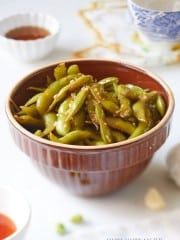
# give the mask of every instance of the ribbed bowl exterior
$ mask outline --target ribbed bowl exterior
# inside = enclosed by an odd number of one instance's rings
[[[41,144],[22,134],[14,127],[10,124],[11,133],[15,142],[21,150],[27,154],[33,161],[33,164],[39,169],[41,173],[55,182],[66,188],[73,193],[84,196],[96,196],[106,194],[114,191],[130,182],[141,173],[148,164],[154,153],[165,141],[169,134],[171,123],[170,119],[165,126],[160,129],[154,134],[137,142],[123,146],[112,148],[92,150],[91,151],[85,150],[71,150],[64,148],[64,149],[57,146],[51,146],[47,144]]]
[[[131,182],[141,174],[150,161],[153,155],[161,146],[169,135],[174,107],[174,98],[172,93],[167,84],[152,74],[144,70],[125,63],[108,60],[101,60],[76,59],[64,61],[68,64],[78,64],[82,72],[87,72],[95,76],[99,79],[106,76],[112,75],[121,76],[121,82],[126,82],[134,84],[138,83],[139,86],[149,89],[157,90],[162,93],[167,105],[166,113],[162,119],[157,125],[147,132],[136,138],[116,143],[99,146],[79,146],[55,143],[45,139],[36,136],[25,129],[14,119],[13,115],[14,109],[12,100],[21,106],[31,95],[27,90],[29,86],[35,86],[39,87],[43,86],[47,75],[51,77],[54,67],[58,64],[55,64],[39,69],[22,79],[12,90],[8,98],[6,106],[6,111],[10,129],[13,138],[18,147],[29,156],[32,162],[41,173],[49,179],[73,193],[79,195],[87,197],[94,196],[100,196],[114,191]]]

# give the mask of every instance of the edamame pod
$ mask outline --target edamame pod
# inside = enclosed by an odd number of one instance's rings
[[[56,130],[59,135],[62,136],[66,135],[70,130],[71,129],[71,125],[69,119],[68,121],[66,120],[68,109],[69,111],[70,104],[72,100],[72,99],[73,98],[69,97],[65,99],[60,106],[58,110],[58,114],[56,123],[55,122],[56,128]]]
[[[33,96],[28,100],[27,101],[24,105],[25,106],[29,106],[37,102],[37,100],[40,96],[41,95],[43,94],[41,93],[42,92],[38,93]]]
[[[164,100],[162,96],[160,95],[159,94],[156,101],[156,105],[157,109],[159,112],[162,118],[164,116],[166,109],[166,105]]]
[[[106,77],[108,78],[104,78],[99,81],[98,84],[103,85],[104,89],[108,91],[115,91],[117,85],[119,81],[120,80],[116,77]]]
[[[79,129],[83,129],[85,124],[86,114],[83,108],[81,108],[72,118],[71,122],[72,126],[72,129],[76,130]]]
[[[106,110],[114,115],[118,115],[119,111],[119,106],[117,104],[110,100],[106,99],[102,99],[101,102],[101,104],[105,110]]]
[[[92,84],[90,90],[93,97],[96,101],[100,103],[102,100],[104,96],[104,89],[100,84],[96,83],[94,84]]]
[[[80,73],[79,66],[76,64],[72,64],[74,65],[69,66],[67,70],[67,74],[69,75],[73,74],[77,74]]]
[[[25,106],[20,106],[20,110],[21,109],[18,113],[18,115],[29,115],[36,118],[40,117],[35,104],[31,104],[33,105],[27,106],[23,105]]]
[[[110,129],[107,124],[106,121],[105,117],[104,112],[100,104],[98,103],[96,103],[95,110],[97,119],[100,126],[100,131],[101,137],[104,142],[104,143],[108,144],[113,142],[112,134],[111,133]]]
[[[97,130],[98,128],[98,123],[96,115],[95,110],[96,101],[92,98],[92,95],[89,95],[87,99],[87,112],[90,119],[90,123],[92,123],[96,128]]]
[[[45,114],[44,114],[43,118],[44,122],[44,127],[45,127],[43,131],[39,129],[37,131],[36,130],[34,134],[40,137],[43,137],[47,135],[52,131],[53,131],[55,127],[54,123],[55,123],[57,117],[55,113],[53,112]],[[34,127],[34,124],[36,128],[37,127],[39,126],[41,129],[42,125],[40,124],[42,124],[41,119],[39,123],[39,119],[37,122],[37,119],[33,118],[30,119],[27,114],[26,117],[24,115],[23,119],[24,123],[22,124],[30,124],[26,121],[31,121],[31,127]],[[22,119],[21,120],[22,122]]]
[[[131,116],[132,114],[131,101],[126,97],[123,96],[119,97],[120,104],[119,115],[123,118],[127,118]]]
[[[136,101],[141,98],[144,93],[144,90],[141,88],[140,87],[129,84],[125,85],[124,84],[120,84],[119,86],[118,84],[117,91],[119,96],[122,96],[120,95],[124,96],[133,101]]]
[[[43,116],[45,127],[48,128],[56,125],[55,124],[55,123],[57,119],[57,116],[55,112],[50,112],[43,115]]]
[[[75,144],[80,141],[85,140],[91,137],[91,132],[90,132],[86,130],[75,130],[70,132],[64,136],[60,138],[57,138],[56,136],[51,133],[50,135],[50,139],[53,141],[65,144]]]
[[[65,136],[70,130],[71,129],[71,125],[69,120],[66,120],[66,116],[65,115],[61,115],[60,117],[59,115],[57,122],[56,120],[56,125],[55,123],[57,133],[61,136]]]
[[[136,137],[142,134],[146,131],[147,125],[147,123],[143,122],[139,122],[138,126],[136,128],[132,134],[130,135],[128,139],[131,139]]]
[[[126,135],[119,131],[114,130],[110,131],[112,132],[112,135],[115,140],[115,142],[118,142],[123,141],[127,139]]]
[[[67,70],[65,63],[61,63],[55,67],[54,72],[54,76],[56,80],[62,79],[61,78],[66,76]]]
[[[135,117],[140,121],[143,122],[147,122],[146,115],[146,105],[144,101],[139,100],[133,104],[132,107],[133,112]]]
[[[38,129],[43,129],[44,127],[44,123],[43,119],[38,119],[33,117],[29,115],[24,115],[20,116],[16,115],[13,117],[21,124],[25,127],[30,127],[34,128],[34,127]]]
[[[133,133],[136,127],[131,123],[120,118],[112,117],[106,117],[106,121],[109,127],[110,126],[112,128],[117,129],[125,133],[129,134],[129,135]]]
[[[65,86],[75,77],[74,75],[70,75],[55,81],[49,85],[47,89],[38,97],[36,104],[37,109],[40,114],[43,115],[45,112],[53,110],[52,109],[52,107],[49,107],[52,102],[53,102],[54,96]],[[55,104],[56,103],[53,103],[53,107]]]
[[[80,91],[78,93],[74,98],[72,103],[69,108],[68,114],[66,118],[66,121],[70,120],[81,108],[83,105],[88,94],[89,88],[90,87],[85,86],[87,87],[82,87]]]
[[[69,85],[69,91],[72,92],[78,88],[82,87],[83,86],[84,86],[92,81],[92,76],[90,75],[81,75],[80,77],[71,81]]]

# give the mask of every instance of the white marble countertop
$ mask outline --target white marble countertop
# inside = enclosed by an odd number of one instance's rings
[[[62,25],[62,31],[55,51],[46,59],[32,63],[26,63],[18,62],[0,48],[0,130],[1,134],[0,141],[1,150],[0,165],[0,184],[10,184],[24,193],[30,202],[32,210],[32,217],[27,239],[34,239],[47,240],[52,239],[56,240],[60,239],[56,232],[56,224],[59,222],[64,222],[69,230],[69,239],[72,239],[70,234],[85,227],[94,227],[125,223],[130,224],[151,217],[168,217],[173,211],[179,214],[180,204],[180,190],[168,177],[166,165],[166,157],[168,152],[176,143],[180,142],[180,134],[179,130],[180,116],[179,111],[180,95],[179,91],[180,87],[180,64],[176,65],[156,67],[151,67],[152,71],[162,77],[169,85],[174,93],[176,103],[171,132],[167,141],[158,151],[154,156],[150,164],[141,176],[131,184],[123,189],[105,197],[88,199],[74,196],[50,182],[42,176],[34,168],[27,156],[18,149],[11,138],[5,113],[5,102],[8,94],[13,85],[25,75],[37,68],[46,64],[69,58],[72,52],[88,45],[92,43],[91,35],[77,16],[77,10],[88,6],[89,1],[79,0],[74,1],[54,0],[25,1],[21,0],[12,1],[10,0],[0,0],[0,18],[13,13],[25,11],[38,11],[52,14],[59,20]],[[144,196],[149,187],[156,186],[161,192],[166,202],[166,208],[159,212],[152,212],[144,206]],[[69,222],[69,217],[77,213],[82,214],[86,220],[84,225],[74,227]],[[172,236],[171,240],[177,240]]]

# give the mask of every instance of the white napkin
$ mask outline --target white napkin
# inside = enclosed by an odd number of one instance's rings
[[[93,227],[89,227],[82,230],[73,234],[69,239],[74,240],[180,240],[180,210],[176,210],[176,211],[163,215],[149,219],[142,220],[134,223],[135,224],[129,223],[131,224],[123,223],[109,226]]]
[[[78,57],[94,57],[111,58],[128,61],[137,64],[154,66],[159,65],[170,64],[180,62],[180,48],[171,44],[163,43],[157,43],[148,41],[144,41],[137,32],[132,23],[130,19],[128,9],[126,4],[125,6],[125,1],[114,1],[109,2],[109,5],[107,1],[102,1],[98,2],[88,9],[81,10],[80,15],[88,27],[92,30],[96,37],[95,45],[77,52]]]

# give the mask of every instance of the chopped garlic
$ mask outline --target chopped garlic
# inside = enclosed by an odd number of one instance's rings
[[[145,196],[144,202],[147,207],[152,210],[159,210],[165,207],[165,202],[162,196],[158,190],[156,188],[152,187],[153,188],[150,188]]]

